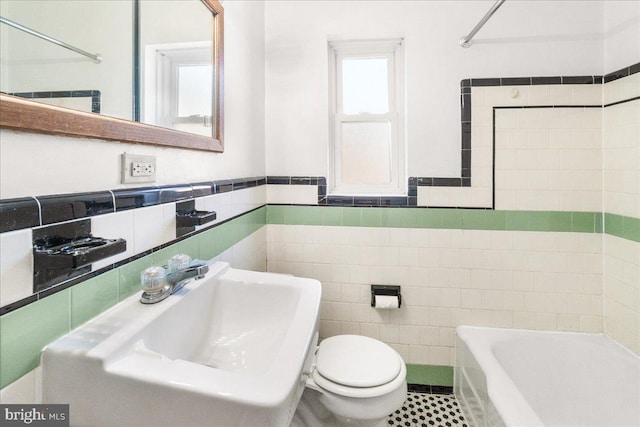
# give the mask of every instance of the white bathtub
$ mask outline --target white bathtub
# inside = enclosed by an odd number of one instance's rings
[[[582,427],[593,426],[640,426],[640,358],[604,335],[596,334],[532,331],[465,326],[458,326],[457,332],[454,391],[469,426],[578,426]]]

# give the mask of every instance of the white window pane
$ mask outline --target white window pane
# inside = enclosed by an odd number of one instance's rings
[[[342,65],[343,112],[347,114],[370,113],[387,113],[389,109],[388,68],[388,58],[366,58],[364,59],[343,59]]]
[[[343,184],[378,184],[391,182],[391,124],[387,122],[342,122],[341,127],[342,168],[341,169]]]
[[[194,115],[211,115],[212,107],[212,89],[213,69],[211,65],[198,65],[194,66],[181,66],[177,68],[178,72],[178,117],[186,117]]]

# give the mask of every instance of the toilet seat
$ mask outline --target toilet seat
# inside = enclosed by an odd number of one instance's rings
[[[387,345],[377,340],[362,336],[352,335],[341,335],[325,339],[319,346],[316,355],[312,378],[316,385],[325,390],[346,397],[363,398],[381,396],[394,390],[405,381],[406,373],[406,367],[397,352]]]

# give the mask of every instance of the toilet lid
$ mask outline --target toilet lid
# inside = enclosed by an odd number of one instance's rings
[[[316,363],[316,371],[325,378],[335,383],[351,387],[375,387],[388,383],[397,377],[401,370],[401,361],[396,352],[386,344],[374,339],[363,336],[351,335],[341,335],[328,338],[322,341],[318,349]]]

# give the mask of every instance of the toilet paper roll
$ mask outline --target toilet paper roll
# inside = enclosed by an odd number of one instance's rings
[[[377,295],[375,297],[375,309],[399,309],[399,301],[397,296]]]

